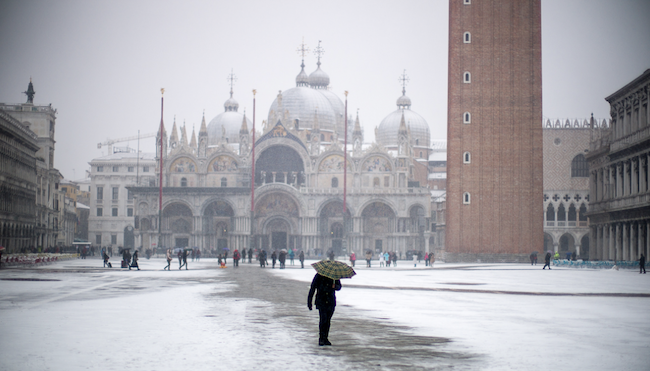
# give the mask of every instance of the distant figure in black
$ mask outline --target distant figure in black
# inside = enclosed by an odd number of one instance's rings
[[[335,291],[340,290],[342,286],[339,280],[335,280],[321,275],[317,273],[312,281],[310,290],[308,296],[308,301],[307,305],[309,310],[312,310],[312,298],[316,292],[316,297],[315,301],[316,307],[319,311],[319,346],[332,345],[328,339],[331,319],[335,310],[336,302],[336,298]]]
[[[252,263],[253,254],[253,250],[254,249],[250,248],[249,247],[248,256],[249,263]]]
[[[184,265],[187,271],[188,269],[187,262],[188,250],[184,249],[182,253],[182,263],[180,267],[179,266],[179,271]]]
[[[111,263],[109,262],[109,258],[108,254],[104,251],[103,253],[104,267],[108,266],[109,268],[112,267]]]
[[[640,273],[641,275],[641,271],[644,275],[646,273],[645,266],[645,258],[644,254],[641,254],[639,261],[640,269]]]
[[[129,266],[130,265],[131,255],[128,249],[124,249],[123,252],[123,260],[122,267],[125,268]]]
[[[551,253],[549,252],[548,251],[545,257],[545,264],[543,268],[544,269],[545,269],[547,265],[549,268],[549,270],[551,270],[550,263],[551,257]]]
[[[530,259],[531,265],[535,264],[534,263],[535,254],[533,253],[531,253],[529,257]]]
[[[244,247],[244,249],[242,249],[241,255],[241,259],[244,264],[246,260],[246,255],[247,251]]]
[[[132,262],[130,266],[129,265],[129,270],[133,267],[138,269],[136,270],[141,270],[139,269],[138,260],[138,252],[139,251],[135,250],[132,258]]]
[[[275,268],[276,263],[277,259],[277,255],[275,250],[274,250],[271,255],[272,264],[272,268]]]
[[[303,251],[301,250],[299,254],[299,259],[301,264],[301,268],[304,268],[304,264],[305,256]]]
[[[280,265],[280,269],[285,269],[285,264],[286,260],[287,252],[283,250],[281,250],[278,256],[278,258]]]

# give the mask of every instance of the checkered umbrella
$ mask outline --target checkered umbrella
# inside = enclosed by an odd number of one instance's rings
[[[330,278],[334,280],[338,280],[342,278],[352,278],[356,273],[353,268],[346,264],[342,262],[330,260],[323,260],[312,264],[312,267],[316,270],[318,274]]]

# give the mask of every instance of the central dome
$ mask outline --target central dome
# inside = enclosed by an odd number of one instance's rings
[[[300,129],[311,129],[314,125],[315,117],[318,117],[318,125],[320,130],[333,131],[338,130],[338,122],[343,118],[344,106],[340,99],[334,94],[325,90],[317,90],[307,87],[302,87],[298,86],[287,90],[281,93],[273,102],[269,110],[268,121],[273,126],[279,120],[288,128],[294,128],[297,122]],[[277,101],[281,99],[281,104]]]
[[[375,139],[386,147],[397,147],[398,143],[398,133],[402,115],[404,113],[404,119],[407,127],[410,127],[411,135],[411,145],[417,147],[428,148],[430,144],[430,132],[429,125],[423,117],[410,109],[411,101],[403,92],[402,96],[398,98],[397,103],[398,109],[386,116],[381,122],[377,130],[378,138]]]
[[[232,97],[232,91],[231,89],[230,98],[223,103],[225,111],[212,119],[208,125],[207,129],[208,133],[208,145],[217,145],[223,136],[225,129],[225,136],[229,144],[230,143],[239,143],[239,132],[241,128],[244,117],[244,115],[238,112],[239,103]],[[248,127],[252,127],[252,123],[247,117],[246,120]]]

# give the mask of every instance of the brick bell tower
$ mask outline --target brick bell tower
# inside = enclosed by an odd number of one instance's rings
[[[538,251],[543,257],[543,199],[541,40],[541,0],[449,0],[448,125],[446,235],[446,261],[525,261],[532,251]]]

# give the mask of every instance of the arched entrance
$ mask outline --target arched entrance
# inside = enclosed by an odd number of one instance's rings
[[[265,228],[264,239],[263,245],[267,245],[264,247],[273,250],[277,250],[286,249],[290,248],[289,243],[289,237],[291,233],[291,229],[289,223],[285,220],[281,218],[275,218],[268,222]]]
[[[554,245],[552,236],[547,233],[544,233],[544,252],[542,253],[551,252],[553,255],[554,251]]]
[[[256,184],[271,183],[277,182],[282,183],[299,185],[305,183],[304,174],[304,167],[302,157],[293,149],[286,146],[277,145],[270,147],[262,152],[256,162],[255,181]]]
[[[590,260],[590,252],[589,237],[590,236],[586,235],[582,237],[581,242],[580,254],[580,258],[584,260]]]
[[[364,243],[364,252],[369,250],[376,254],[383,251],[397,251],[399,247],[390,245],[388,235],[394,232],[395,228],[395,215],[393,211],[389,206],[382,202],[377,201],[369,204],[364,209],[362,213],[363,221]]]
[[[292,197],[282,191],[265,195],[255,204],[255,211],[256,223],[260,223],[260,228],[255,227],[255,231],[262,231],[256,233],[256,245],[264,249],[295,249],[298,230],[293,227],[298,225],[299,211],[299,207]]]
[[[204,249],[212,250],[216,250],[215,253],[221,253],[225,248],[229,248],[229,231],[231,230],[232,220],[234,216],[234,211],[230,205],[226,202],[221,200],[217,200],[212,202],[205,207],[203,214],[203,221]]]
[[[317,251],[316,253],[322,253],[324,256],[330,248],[334,251],[335,256],[347,255],[348,251],[345,236],[345,232],[350,230],[350,224],[351,216],[348,209],[343,214],[343,202],[337,199],[326,203],[321,210],[319,214],[319,227],[321,238],[321,245],[325,251]]]
[[[192,212],[189,207],[181,203],[172,203],[164,208],[163,213],[163,247],[189,247],[190,243],[190,239],[193,229],[193,217]]]
[[[575,250],[575,241],[572,235],[568,233],[566,233],[560,237],[559,245],[559,249],[560,257],[565,259],[567,251],[568,252],[574,252]]]

